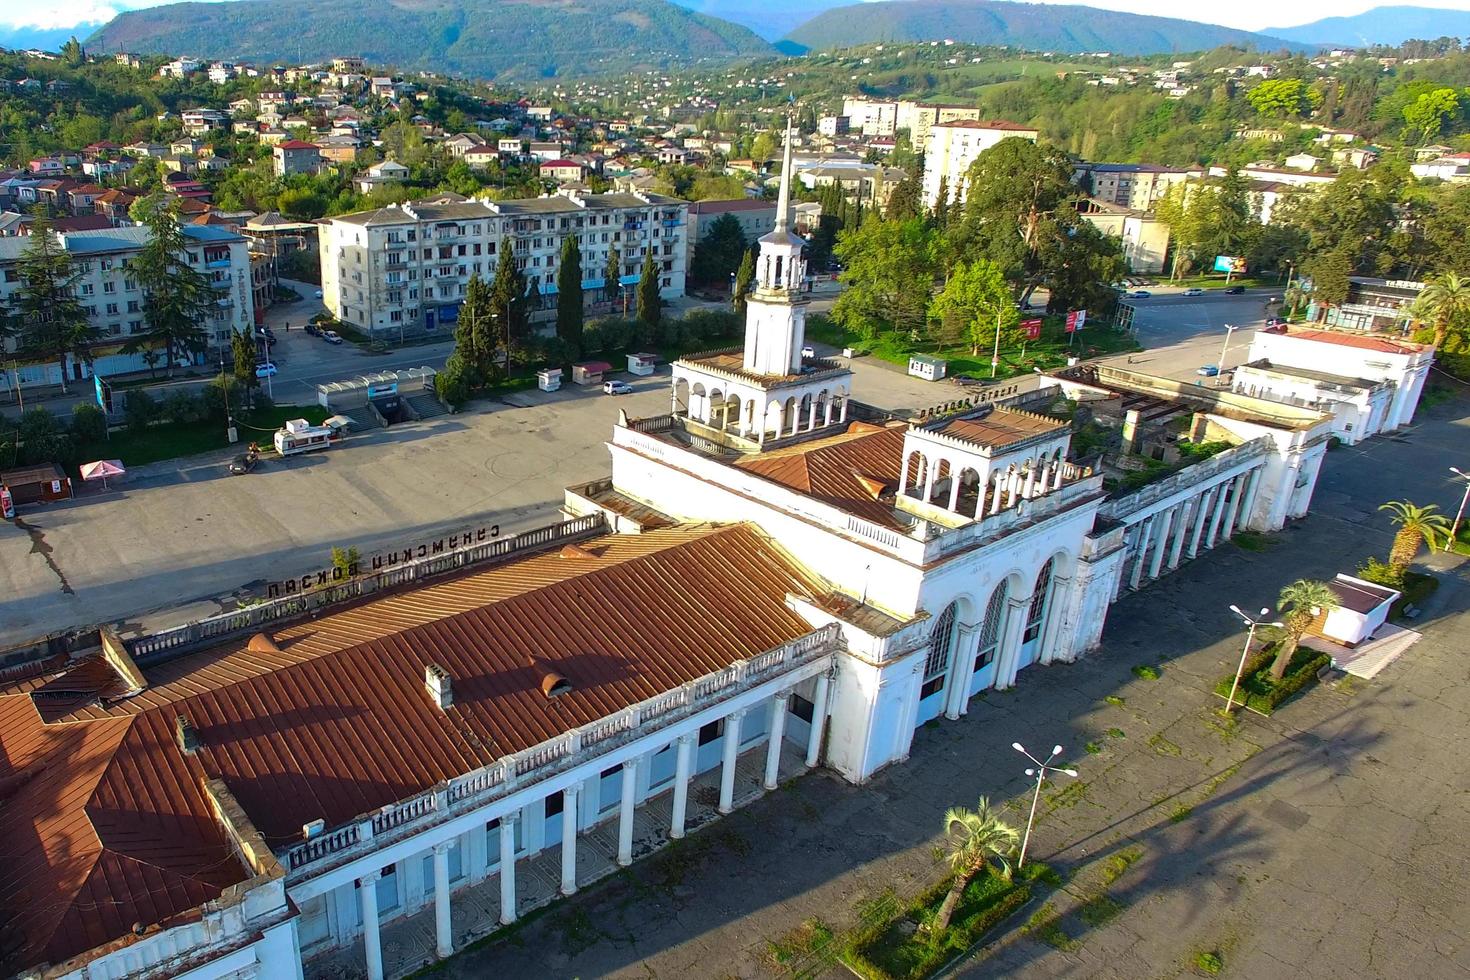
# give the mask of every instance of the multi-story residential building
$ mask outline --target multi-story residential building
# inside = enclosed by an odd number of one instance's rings
[[[939,203],[941,184],[945,187],[948,200],[942,203],[966,199],[966,175],[970,166],[980,153],[1006,138],[1017,137],[1035,142],[1040,134],[1036,129],[1004,120],[985,121],[971,119],[934,124],[926,150],[923,184],[923,200],[930,209]]]
[[[1152,212],[1135,210],[1095,199],[1088,199],[1079,209],[1080,215],[1104,233],[1118,238],[1130,271],[1142,274],[1155,274],[1163,271],[1169,243],[1170,230],[1168,225],[1156,217]]]
[[[1085,163],[1078,166],[1077,179],[1090,188],[1092,197],[1110,204],[1137,211],[1153,211],[1173,186],[1205,177],[1205,168],[1169,168],[1146,164],[1133,164]]]
[[[147,241],[148,229],[138,226],[58,233],[57,238],[74,263],[78,275],[74,290],[91,325],[101,337],[84,358],[68,358],[65,365],[66,381],[147,370],[148,364],[142,353],[123,354],[120,349],[129,338],[145,333],[144,294],[129,272],[129,265]],[[256,321],[248,240],[235,231],[215,225],[182,224],[190,267],[206,274],[219,291],[213,314],[205,325],[210,349],[229,347],[232,331],[252,332]],[[0,239],[0,305],[13,309],[12,296],[21,283],[17,264],[28,243],[28,236]],[[60,384],[64,368],[53,360],[47,363],[20,364],[15,368],[23,385]],[[12,338],[6,347],[13,352],[15,343]],[[201,364],[205,355],[195,355]]]
[[[975,117],[976,107],[958,104],[925,103],[903,100],[898,103],[897,118],[898,129],[908,129],[910,137],[910,144],[916,152],[922,153],[926,152],[935,124],[964,121]]]
[[[688,226],[686,268],[692,267],[693,258],[701,240],[709,234],[711,226],[722,217],[728,215],[738,222],[747,243],[752,243],[774,230],[776,217],[776,202],[765,199],[743,199],[739,200],[711,200],[695,202],[688,206]]]
[[[228,128],[231,120],[229,114],[223,111],[205,108],[198,108],[183,111],[180,118],[185,133],[194,136],[205,134],[215,130],[223,130]]]
[[[894,101],[883,101],[857,97],[844,98],[842,114],[849,119],[849,128],[866,136],[893,136],[897,129],[898,103]]]
[[[686,270],[688,202],[648,193],[581,194],[565,192],[540,198],[497,202],[470,200],[454,194],[326,219],[319,237],[324,301],[335,317],[368,333],[393,334],[435,330],[456,318],[470,275],[493,276],[503,239],[512,239],[518,266],[544,305],[554,306],[556,266],[565,236],[578,236],[586,289],[601,290],[609,251],[617,249],[623,264],[622,287],[636,284],[645,254],[651,250],[659,272],[661,294],[667,298],[684,295]]]
[[[293,139],[287,139],[276,144],[272,149],[274,169],[277,176],[301,173],[315,173],[321,165],[322,159],[320,148],[314,143]]]
[[[818,123],[818,135],[833,137],[847,134],[850,127],[850,119],[844,115],[836,116],[823,116]]]

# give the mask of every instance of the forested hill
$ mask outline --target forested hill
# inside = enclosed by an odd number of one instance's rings
[[[565,76],[605,74],[771,53],[770,46],[745,28],[659,0],[381,0],[242,0],[229,3],[180,3],[122,13],[87,40],[88,50],[157,53],[269,63],[314,63],[345,55],[361,55],[371,64],[508,81]]]
[[[1013,3],[1002,0],[887,0],[836,8],[823,12],[790,33],[785,40],[813,51],[875,42],[953,39],[965,43],[1007,45],[1024,49],[1069,52],[1111,52],[1117,54],[1147,54],[1204,50],[1223,45],[1252,46],[1262,50],[1302,49],[1301,45],[1264,35],[1178,19],[1137,15],[1082,6]]]

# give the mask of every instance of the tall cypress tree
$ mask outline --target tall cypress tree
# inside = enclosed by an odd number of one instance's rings
[[[746,306],[746,299],[752,287],[754,276],[754,254],[750,249],[746,249],[735,278],[735,289],[733,299],[733,306],[736,312],[744,314]]]
[[[620,250],[614,245],[608,250],[607,261],[604,271],[604,283],[605,297],[608,302],[613,302],[617,297],[620,291],[620,282],[622,274],[622,260]]]
[[[49,216],[38,206],[35,210],[29,239],[20,257],[16,270],[20,285],[13,298],[19,329],[20,349],[29,356],[57,362],[60,371],[62,391],[66,390],[67,356],[83,350],[98,336],[75,294],[75,286],[80,275],[55,232]]]
[[[652,327],[657,327],[661,318],[660,288],[652,250],[646,252],[637,289],[637,315],[640,320]]]
[[[507,367],[511,358],[523,341],[527,331],[527,316],[525,304],[525,280],[515,263],[512,240],[507,236],[501,241],[495,277],[490,288],[489,302],[494,325],[498,326],[494,344],[503,350]]]
[[[584,314],[580,249],[575,235],[569,235],[564,239],[557,274],[557,336],[567,343],[577,356],[581,355]]]

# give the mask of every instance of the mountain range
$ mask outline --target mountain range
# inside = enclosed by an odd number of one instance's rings
[[[1303,49],[1305,45],[1261,34],[1173,18],[1138,15],[1081,6],[1019,3],[1006,0],[882,0],[826,10],[797,28],[784,39],[792,45],[812,51],[875,42],[950,39],[961,42],[1069,52],[1102,51],[1133,55],[1203,50],[1227,44],[1270,50],[1286,48]]]
[[[1264,33],[1306,44],[1328,44],[1346,47],[1366,46],[1375,44],[1396,45],[1410,39],[1433,40],[1443,36],[1470,37],[1470,11],[1437,9],[1409,6],[1384,6],[1353,16],[1331,17],[1294,27],[1268,28]]]
[[[771,47],[745,27],[660,0],[375,0],[241,0],[225,3],[178,3],[122,13],[86,39],[89,49],[182,54],[204,58],[264,62],[314,63],[347,54],[363,56],[370,64],[510,81],[523,81],[567,75],[607,75],[695,62],[772,54]]]

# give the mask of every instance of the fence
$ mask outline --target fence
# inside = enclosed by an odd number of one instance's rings
[[[607,527],[602,513],[596,513],[500,539],[410,561],[357,578],[264,602],[258,605],[218,615],[128,641],[128,649],[138,666],[150,666],[205,643],[285,620],[298,618],[314,611],[385,589],[413,583],[441,573],[606,533]]]

